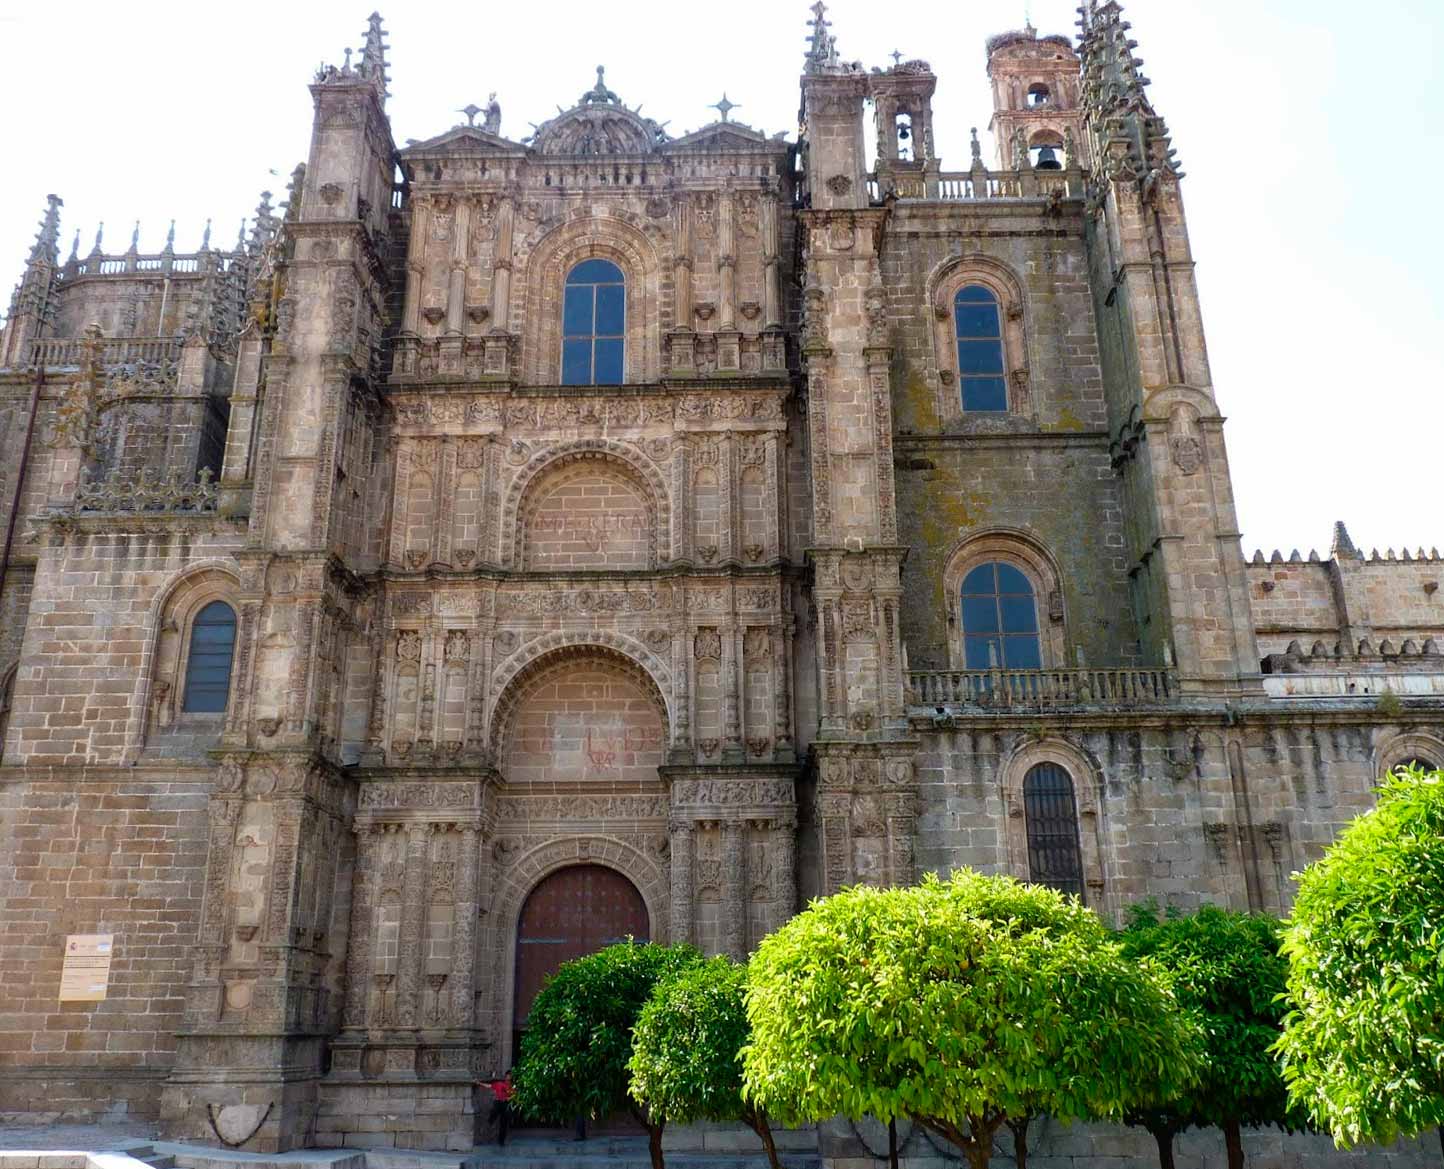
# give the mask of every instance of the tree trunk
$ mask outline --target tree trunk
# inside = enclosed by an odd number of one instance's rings
[[[1226,1145],[1228,1169],[1244,1169],[1245,1161],[1241,1141],[1241,1133],[1239,1121],[1235,1118],[1227,1118],[1222,1125]]]
[[[1155,1138],[1158,1148],[1160,1169],[1175,1169],[1174,1150],[1175,1131],[1171,1128],[1157,1128],[1149,1130]]]
[[[663,1124],[659,1123],[655,1125],[648,1124],[649,1150],[652,1169],[665,1169],[664,1158],[662,1144]]]
[[[752,1128],[762,1141],[771,1169],[781,1169],[769,1122],[765,1113],[749,1109],[743,1116],[744,1121]]]
[[[898,1151],[896,1119],[891,1117],[888,1122],[889,1169],[899,1169],[898,1160]]]
[[[1009,1122],[1009,1127],[1014,1138],[1015,1158],[1017,1169],[1026,1169],[1028,1152],[1028,1119],[1024,1118],[1020,1123]]]

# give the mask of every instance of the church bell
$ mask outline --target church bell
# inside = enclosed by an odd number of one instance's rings
[[[1053,147],[1048,145],[1044,145],[1039,148],[1038,158],[1034,170],[1059,170],[1063,169]]]

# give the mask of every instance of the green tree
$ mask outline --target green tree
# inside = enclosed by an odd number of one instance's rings
[[[1116,1118],[1146,1102],[1148,1091],[1179,1092],[1194,1074],[1197,1055],[1193,1028],[1150,963],[1130,961],[1097,917],[1077,901],[1048,889],[960,869],[947,882],[929,877],[918,887],[883,890],[856,888],[815,903],[762,942],[750,965],[747,1008],[754,1038],[744,1052],[744,1096],[786,1123],[871,1115],[886,1123],[905,1116],[955,1143],[975,1169],[989,1165],[995,1133],[1006,1123],[1044,1111],[1062,1120]]]
[[[653,1169],[663,1169],[661,1140],[664,1118],[654,1118],[630,1097],[628,1064],[637,1019],[659,980],[701,961],[701,955],[690,946],[664,946],[627,941],[562,965],[538,994],[530,1010],[521,1055],[514,1072],[515,1105],[522,1116],[544,1123],[566,1124],[579,1114],[597,1119],[627,1108],[647,1128]]]
[[[1302,873],[1298,895],[1284,934],[1289,1012],[1277,1047],[1291,1097],[1343,1147],[1363,1142],[1385,1143],[1444,1125],[1444,772],[1412,768],[1383,780],[1375,810],[1353,821],[1320,861]]]
[[[1147,906],[1135,911],[1131,924],[1120,936],[1128,956],[1152,959],[1169,972],[1178,1003],[1200,1021],[1207,1055],[1200,1076],[1191,1088],[1159,1104],[1131,1112],[1129,1122],[1145,1126],[1157,1141],[1162,1169],[1173,1169],[1173,1137],[1187,1128],[1217,1126],[1223,1130],[1230,1169],[1241,1169],[1244,1163],[1241,1141],[1241,1126],[1277,1125],[1290,1128],[1287,1091],[1271,1047],[1278,1038],[1284,1010],[1281,1001],[1287,967],[1279,952],[1280,923],[1273,918],[1204,907],[1193,914],[1160,918]]]
[[[744,1002],[747,968],[725,957],[717,957],[659,981],[637,1022],[630,1065],[632,1095],[657,1122],[742,1121],[758,1133],[773,1169],[778,1169],[778,1159],[767,1116],[742,1098],[741,1090],[741,1050],[751,1036]]]

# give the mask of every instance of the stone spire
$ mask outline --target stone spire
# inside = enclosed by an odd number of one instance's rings
[[[98,224],[92,248],[89,256],[98,258],[103,255],[102,245],[104,225],[104,221],[100,221]]]
[[[1141,72],[1144,61],[1133,54],[1139,43],[1129,37],[1130,26],[1117,0],[1085,0],[1079,10],[1079,54],[1082,61],[1083,102],[1099,148],[1094,157],[1105,162],[1110,178],[1141,179],[1164,170],[1182,178],[1164,119],[1157,114],[1145,93],[1150,80]]]
[[[255,217],[247,250],[253,255],[258,255],[274,235],[277,222],[271,202],[272,192],[268,190],[262,192],[255,213]]]
[[[386,86],[387,80],[386,44],[382,24],[382,18],[378,12],[373,11],[368,20],[368,26],[361,54],[361,60],[356,72],[358,76],[373,83],[383,104],[388,94]]]
[[[836,68],[838,63],[834,36],[827,31],[832,23],[826,19],[826,5],[823,0],[816,0],[811,10],[813,14],[811,25],[809,49],[806,56],[804,72],[810,74],[830,72]]]
[[[77,264],[79,259],[78,251],[80,240],[80,229],[77,227],[74,234],[72,246],[67,262],[68,265]]]
[[[1331,554],[1334,559],[1353,558],[1358,557],[1358,552],[1348,532],[1344,522],[1341,520],[1334,523]]]
[[[47,197],[47,209],[39,227],[35,242],[29,256],[30,265],[45,263],[55,265],[59,258],[59,213],[64,201],[58,196],[50,193]]]

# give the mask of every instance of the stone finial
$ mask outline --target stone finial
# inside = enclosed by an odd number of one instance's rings
[[[77,227],[74,234],[72,246],[67,262],[69,264],[78,263],[78,251],[80,240],[80,229]]]
[[[287,199],[285,203],[285,217],[289,222],[299,217],[300,206],[306,171],[305,162],[297,164],[293,171],[287,184]]]
[[[1331,553],[1334,559],[1340,559],[1345,556],[1352,557],[1359,555],[1343,521],[1336,521],[1334,525],[1333,538]]]
[[[35,243],[30,253],[29,260],[31,264],[46,262],[53,264],[58,263],[59,233],[59,215],[63,200],[55,194],[49,194],[47,198],[47,208],[38,230]]]
[[[212,221],[209,217],[206,221],[203,236],[199,250],[204,252],[209,250],[212,230]]]
[[[383,101],[388,94],[386,87],[386,45],[382,23],[382,18],[378,12],[373,11],[368,20],[368,25],[362,50],[361,61],[356,71],[357,75],[372,82],[375,86],[379,96]]]
[[[128,254],[136,254],[138,249],[140,222],[138,219],[134,225],[131,239]]]
[[[826,19],[827,8],[823,0],[816,0],[811,9],[813,16],[811,23],[809,49],[805,59],[804,73],[813,74],[828,72],[836,68],[838,63],[835,37],[826,31],[832,23]]]
[[[739,108],[741,103],[733,103],[728,99],[725,89],[720,101],[708,107],[719,110],[720,120],[725,123],[729,121],[729,116],[732,109]]]
[[[981,148],[977,127],[971,127],[971,161],[973,168],[978,169],[983,167]]]
[[[582,94],[579,100],[579,105],[600,104],[621,104],[621,100],[618,95],[606,86],[604,77],[605,73],[605,66],[599,64],[596,68],[597,78],[595,86]]]
[[[102,243],[103,237],[104,221],[100,221],[97,227],[93,244],[90,255],[99,257],[102,253]]]
[[[483,112],[482,108],[470,102],[467,106],[461,108],[456,111],[464,114],[467,118],[467,126],[475,127],[475,116],[479,113]]]
[[[169,254],[173,254],[174,250],[175,230],[175,221],[173,218],[169,224],[164,247],[162,253]]]

